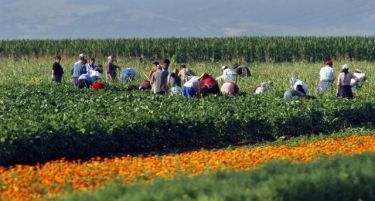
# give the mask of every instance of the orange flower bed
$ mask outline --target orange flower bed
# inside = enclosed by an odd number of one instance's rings
[[[99,186],[104,185],[115,180],[120,180],[126,183],[137,181],[149,181],[157,177],[171,178],[177,175],[196,175],[225,169],[234,170],[245,170],[255,168],[261,164],[274,159],[283,159],[300,162],[306,162],[322,156],[333,156],[339,154],[345,155],[358,154],[364,152],[375,152],[375,135],[369,136],[354,136],[334,139],[330,138],[318,141],[302,143],[295,146],[268,146],[252,148],[239,148],[231,150],[196,151],[182,154],[157,156],[140,156],[134,157],[130,156],[113,158],[94,158],[86,162],[59,160],[36,166],[21,165],[17,165],[7,169],[0,167],[0,200],[42,200],[50,197],[54,197],[74,191],[83,191],[94,190]]]

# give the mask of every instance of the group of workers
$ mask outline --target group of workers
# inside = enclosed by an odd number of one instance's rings
[[[166,58],[161,65],[159,62],[154,62],[148,74],[144,74],[146,80],[140,83],[139,90],[150,90],[154,93],[164,95],[169,92],[173,95],[181,94],[186,97],[205,96],[212,94],[235,95],[239,93],[239,88],[237,84],[238,77],[247,77],[251,76],[250,70],[246,67],[241,65],[235,64],[231,68],[226,65],[221,66],[222,75],[216,78],[213,77],[207,73],[198,76],[183,63],[172,71],[170,68],[170,61]],[[80,88],[89,88],[92,90],[99,90],[104,86],[101,81],[103,70],[103,66],[95,64],[95,58],[91,58],[87,61],[84,54],[79,54],[79,61],[75,62],[71,71],[73,85]],[[366,75],[358,69],[353,73],[349,72],[349,64],[344,64],[337,80],[337,87],[338,85],[337,97],[353,98],[352,87],[360,88],[363,83],[366,79]],[[333,88],[335,72],[333,65],[333,61],[330,59],[326,61],[326,66],[322,67],[320,71],[320,81],[317,90],[317,94],[322,94],[326,91]],[[315,98],[312,96],[307,95],[308,87],[306,83],[299,79],[293,78],[289,80],[292,88],[284,93],[284,98],[289,99],[293,97],[308,98]],[[114,56],[109,56],[105,69],[107,81],[111,82],[117,79],[117,73],[120,68],[114,64]],[[60,64],[61,56],[55,56],[55,62],[52,67],[52,80],[57,83],[61,82],[64,72]],[[126,81],[135,79],[139,72],[134,68],[130,67],[124,69],[119,76],[121,80]],[[262,82],[255,90],[255,94],[259,94],[263,93],[272,87],[272,82]]]
[[[221,93],[224,95],[235,95],[239,93],[239,89],[236,83],[237,81],[237,76],[247,76],[251,74],[246,67],[238,65],[234,65],[233,69],[229,69],[225,64],[222,68],[224,74],[216,79],[207,73],[204,73],[200,76],[198,76],[184,64],[181,64],[178,69],[176,68],[170,72],[170,61],[166,58],[161,65],[157,62],[154,62],[152,68],[146,77],[147,79],[139,85],[139,89],[144,90],[152,90],[156,94],[167,94],[170,88],[171,95],[181,94],[186,97],[205,96],[212,94],[216,95]],[[130,70],[130,68],[123,70],[124,75],[129,75],[129,73],[124,73]],[[124,76],[122,78],[129,79],[130,76]],[[222,84],[220,88],[219,84]]]
[[[363,83],[365,82],[367,78],[364,72],[363,73],[360,69],[356,69],[354,73],[349,72],[349,65],[345,63],[342,67],[340,72],[337,78],[337,91],[336,96],[338,97],[352,99],[353,95],[352,88],[358,89],[362,87]],[[320,80],[319,85],[316,91],[319,96],[329,89],[333,90],[333,85],[335,78],[335,70],[333,65],[333,61],[330,59],[326,61],[326,65],[320,69]],[[315,98],[312,96],[308,96],[307,93],[308,87],[306,83],[301,80],[295,78],[291,78],[290,82],[293,88],[293,89],[289,90],[284,93],[284,98],[289,99],[295,96],[303,98]]]

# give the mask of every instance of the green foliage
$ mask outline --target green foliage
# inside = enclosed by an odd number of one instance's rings
[[[191,178],[186,176],[178,177],[170,181],[162,180],[158,180],[149,185],[134,184],[125,186],[119,183],[107,186],[107,187],[96,192],[75,194],[57,199],[66,201],[83,200],[155,200],[226,200],[286,200],[290,201],[297,200],[316,201],[314,200],[330,201],[375,200],[375,155],[371,154],[363,154],[342,158],[338,157],[335,159],[323,159],[304,164],[293,164],[283,161],[275,161],[262,166],[258,170],[239,172],[219,172],[209,175],[202,175]]]
[[[358,36],[336,37],[239,37],[217,38],[159,38],[137,39],[99,39],[55,40],[6,40],[0,41],[0,53],[5,56],[13,57],[34,56],[38,57],[43,56],[52,56],[56,54],[61,54],[67,56],[76,56],[78,52],[84,52],[92,56],[100,57],[112,54],[127,58],[140,58],[150,60],[168,58],[173,56],[178,62],[197,61],[207,61],[234,60],[250,62],[287,62],[304,60],[307,61],[321,61],[331,56],[337,59],[360,60],[364,60],[371,61],[375,60],[375,37],[362,37]]]
[[[283,92],[290,88],[288,79],[294,75],[302,79],[309,85],[309,94],[313,94],[318,82],[318,76],[321,63],[307,63],[303,62],[287,63],[254,63],[249,66],[254,76],[247,79],[240,78],[238,82],[242,95],[237,97],[210,97],[198,99],[188,99],[181,97],[162,97],[153,95],[149,92],[132,91],[145,78],[141,76],[131,83],[116,83],[102,91],[90,92],[71,87],[69,72],[75,60],[63,57],[62,64],[65,71],[65,84],[59,85],[51,84],[50,76],[53,59],[22,58],[24,59],[2,58],[0,62],[0,152],[0,165],[42,162],[62,157],[73,158],[86,158],[92,156],[145,151],[186,149],[223,146],[271,140],[287,135],[294,136],[316,133],[326,133],[355,128],[373,128],[374,116],[374,94],[373,90],[375,83],[372,79],[371,74],[374,63],[364,62],[350,62],[352,68],[360,68],[369,74],[369,80],[361,90],[355,91],[355,100],[351,101],[334,98],[334,90],[328,92],[316,100],[298,100],[286,101],[282,99]],[[199,74],[207,72],[217,77],[221,72],[219,63],[213,62],[195,63],[187,65]],[[148,72],[150,63],[136,60],[127,60],[119,56],[116,61],[120,67],[135,66],[139,72]],[[252,95],[256,87],[261,81],[273,80],[274,87],[261,96]],[[106,58],[98,57],[96,63],[103,64]],[[172,69],[178,65],[172,58]],[[335,66],[339,66],[345,62],[335,61]]]
[[[16,88],[11,86],[0,87],[0,119],[0,151],[1,165],[42,162],[63,157],[72,158],[82,158],[113,153],[123,153],[162,150],[187,149],[205,147],[214,147],[247,142],[256,142],[264,140],[272,140],[284,135],[295,136],[312,133],[330,132],[353,127],[365,127],[375,122],[374,98],[363,100],[358,99],[351,101],[333,98],[325,98],[314,100],[298,100],[286,101],[279,97],[245,95],[234,97],[214,96],[200,99],[186,98],[179,96],[162,96],[152,95],[148,92],[129,91],[119,84],[102,91],[90,92],[83,90],[79,90],[67,85],[33,85],[25,86],[21,85]]]

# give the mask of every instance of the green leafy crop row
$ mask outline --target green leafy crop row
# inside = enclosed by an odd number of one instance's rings
[[[286,135],[296,136],[303,134],[337,131],[346,128],[371,126],[375,121],[375,98],[357,99],[351,101],[333,98],[322,98],[315,100],[298,100],[286,101],[281,98],[265,96],[211,97],[199,99],[168,96],[164,97],[138,91],[126,91],[126,88],[113,86],[103,91],[89,92],[85,90],[79,90],[67,85],[55,86],[46,85],[26,86],[20,85],[16,87],[8,86],[0,87],[0,165],[9,165],[19,163],[29,163],[42,162],[63,157],[72,158],[86,158],[91,156],[161,150],[187,149],[205,147],[211,147],[273,139]]]

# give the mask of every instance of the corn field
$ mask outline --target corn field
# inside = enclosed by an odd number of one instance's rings
[[[174,58],[177,62],[200,61],[223,61],[264,62],[282,62],[305,61],[313,62],[325,60],[328,56],[335,59],[375,61],[375,37],[360,37],[352,36],[350,37],[240,37],[218,38],[159,38],[137,39],[92,39],[62,40],[6,40],[0,41],[0,54],[4,57],[35,57],[52,56],[56,54],[60,54],[66,56],[75,56],[80,52],[84,52],[89,55],[97,57],[105,56],[112,54],[127,58],[138,58],[146,60],[150,60],[166,58]]]

